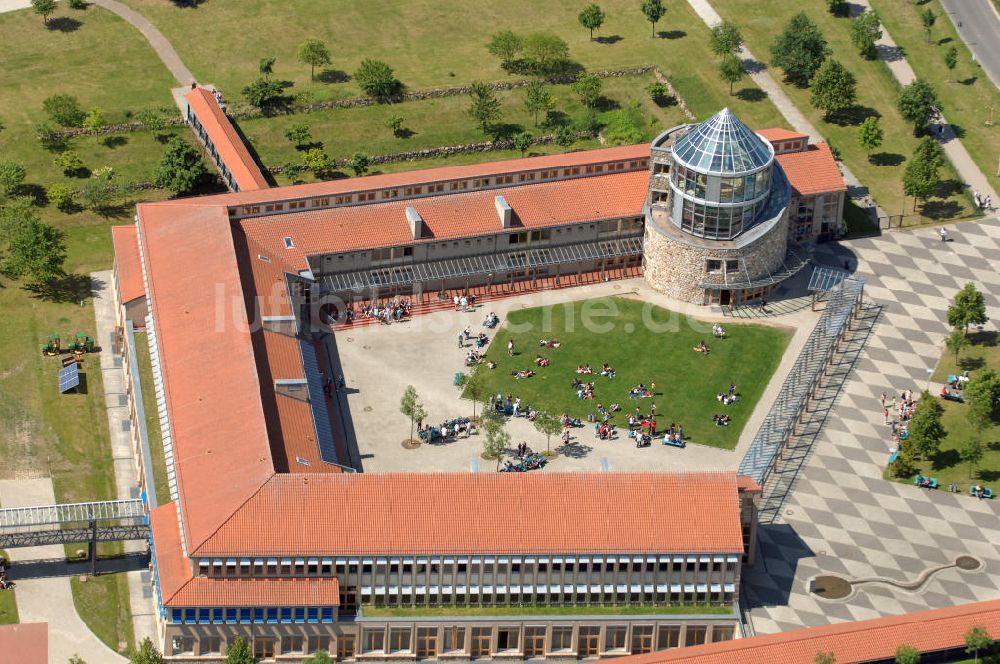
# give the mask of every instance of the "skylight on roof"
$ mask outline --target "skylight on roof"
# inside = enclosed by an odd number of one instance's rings
[[[299,456],[296,456],[296,461],[300,464],[307,466],[310,466],[311,464],[309,460]]]
[[[294,243],[292,238],[287,236],[283,238],[285,248],[288,249],[294,248]]]
[[[258,253],[257,257],[259,260],[270,263],[271,259],[265,255],[259,254]]]

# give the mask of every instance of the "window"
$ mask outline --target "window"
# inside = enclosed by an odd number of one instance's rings
[[[193,653],[194,649],[194,641],[193,637],[185,636],[176,636],[172,638],[171,645],[172,646],[171,650],[173,655],[177,655]]]
[[[464,649],[464,639],[465,629],[453,626],[444,628],[443,633],[443,651],[447,652],[454,651],[459,651]]]
[[[311,635],[308,639],[308,653],[315,653],[320,650],[322,650],[329,653],[330,645],[330,637],[325,635]],[[350,635],[352,654],[354,648],[353,644],[354,636]]]
[[[410,642],[411,632],[410,628],[392,628],[390,631],[390,652],[410,651]]]
[[[605,636],[605,651],[618,650],[624,650],[626,643],[626,639],[627,627],[623,625],[610,625],[606,627]]]
[[[680,625],[660,625],[658,633],[657,646],[657,650],[662,650],[671,649],[679,647]]]
[[[363,632],[363,653],[384,651],[384,629],[370,629]]]
[[[572,648],[572,634],[573,628],[570,626],[553,626],[551,629],[551,651],[568,650]]]
[[[298,654],[303,652],[304,638],[300,635],[290,635],[282,637],[281,650],[282,654]]]
[[[653,625],[641,625],[639,626],[633,626],[632,630],[631,647],[631,655],[643,654],[652,652]]]
[[[739,259],[728,259],[725,263],[726,269],[728,272],[737,271],[739,268]]]
[[[497,651],[508,650],[515,650],[518,648],[519,634],[519,628],[515,627],[499,627],[497,635]]]
[[[475,659],[489,657],[492,653],[491,647],[492,631],[492,627],[473,627],[472,630],[470,646],[470,658]]]
[[[435,658],[437,655],[437,628],[432,628],[422,627],[417,629],[416,646],[416,656],[421,659],[426,658]]]
[[[544,654],[545,628],[541,626],[530,626],[525,628],[523,654],[525,658],[542,657]]]
[[[353,659],[355,656],[355,636],[353,635],[346,634],[341,636],[340,636],[337,642],[337,659],[340,660]]]
[[[577,654],[579,658],[592,657],[597,657],[599,650],[599,641],[600,627],[596,626],[581,626],[579,629]]]
[[[204,636],[200,638],[199,647],[199,654],[204,655],[217,654],[221,654],[221,638],[217,636]]]
[[[254,657],[260,659],[273,658],[275,655],[275,638],[271,637],[256,637],[254,640],[253,647]]]
[[[689,625],[686,630],[685,641],[685,647],[704,644],[706,640],[707,630],[707,626],[701,625]]]
[[[713,627],[711,641],[716,642],[732,640],[734,635],[734,627],[730,625],[716,625]]]

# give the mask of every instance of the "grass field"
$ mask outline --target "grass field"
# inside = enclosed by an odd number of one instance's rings
[[[494,371],[481,364],[477,370],[485,376],[486,393],[511,393],[533,408],[583,419],[596,412],[596,404],[620,403],[622,410],[613,420],[622,428],[636,407],[648,415],[651,402],[656,402],[658,428],[665,429],[671,421],[683,424],[687,441],[731,450],[736,445],[747,420],[779,362],[791,336],[787,330],[757,325],[729,325],[726,340],[712,339],[711,325],[633,299],[607,298],[512,312],[493,338],[487,357],[498,364]],[[579,399],[571,385],[576,378],[595,383],[594,400]],[[735,383],[741,400],[725,407],[714,398],[719,391],[726,391],[730,382]],[[630,399],[629,390],[639,384],[655,384],[654,399]],[[730,414],[733,424],[722,428],[713,425],[712,414]],[[538,339],[554,339],[563,343],[559,349],[539,349]],[[597,374],[605,361],[617,371],[614,380]],[[693,352],[692,347],[704,339],[712,349],[709,356]],[[525,369],[535,370],[536,376],[518,380],[510,372]],[[596,373],[589,376],[574,373],[577,366],[589,363]],[[548,367],[536,367],[533,361],[538,354],[551,360]],[[505,352],[508,339],[513,339],[517,354],[512,358]]]
[[[158,504],[165,504],[171,500],[167,479],[166,466],[160,424],[159,420],[147,338],[146,333],[135,333],[135,344],[143,401],[146,423],[148,441],[152,459],[153,476]]]
[[[863,60],[850,42],[850,19],[833,17],[826,9],[826,3],[796,3],[792,2],[762,3],[751,0],[715,0],[712,4],[721,15],[739,25],[750,49],[765,62],[770,60],[769,47],[791,17],[802,10],[821,28],[833,54],[857,79],[857,103],[862,114],[878,114],[885,135],[882,147],[870,159],[856,141],[857,124],[840,125],[824,121],[822,112],[811,107],[810,91],[783,82],[783,87],[795,104],[829,141],[857,178],[870,189],[873,196],[888,215],[905,213],[913,217],[906,220],[908,224],[967,217],[974,213],[970,196],[962,193],[954,170],[948,164],[940,171],[943,183],[939,190],[940,196],[932,199],[914,214],[912,199],[902,196],[902,177],[906,164],[918,142],[912,135],[912,127],[903,120],[895,106],[898,87],[884,62]],[[779,81],[783,81],[783,71],[773,67],[771,73]]]
[[[907,59],[917,75],[933,84],[941,99],[944,112],[976,163],[995,189],[1000,191],[1000,180],[997,176],[997,160],[1000,155],[1000,91],[994,86],[958,35],[952,22],[937,0],[930,0],[919,6],[905,0],[872,0],[872,6],[878,10],[887,29],[897,43],[904,51]],[[932,32],[932,44],[927,44],[919,14],[929,7],[938,17]],[[944,54],[953,46],[959,50],[958,64],[951,74],[944,64]]]
[[[123,573],[93,577],[88,577],[86,583],[75,577],[71,579],[71,588],[75,605],[80,616],[97,637],[114,651],[123,652],[134,646],[134,632],[131,618],[127,578]]]
[[[15,590],[9,590],[7,591],[0,591],[0,625],[7,624],[17,624],[19,621]],[[7,553],[0,549],[0,557],[9,560]]]
[[[406,617],[415,616],[424,617],[447,616],[516,616],[541,615],[727,615],[732,613],[732,607],[701,604],[671,605],[626,606],[604,605],[562,606],[529,605],[521,606],[469,607],[420,607],[410,608],[363,606],[362,610],[365,617]]]

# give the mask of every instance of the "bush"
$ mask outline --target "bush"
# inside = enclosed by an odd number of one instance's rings
[[[642,129],[645,121],[643,114],[637,103],[633,102],[626,108],[615,111],[611,114],[604,131],[604,135],[610,145],[629,145],[642,142],[644,137]]]
[[[90,176],[85,165],[80,157],[75,151],[68,150],[59,154],[54,160],[54,164],[63,171],[64,174],[71,177],[85,177]]]
[[[365,93],[371,97],[378,99],[385,99],[398,92],[401,87],[400,81],[395,78],[392,68],[382,61],[370,59],[364,59],[354,74],[354,79]]]
[[[34,131],[39,144],[45,149],[51,151],[58,151],[66,148],[67,142],[66,138],[57,134],[53,127],[49,123],[41,122],[34,125]]]
[[[53,122],[66,127],[82,127],[87,114],[81,107],[76,97],[63,94],[51,95],[43,101],[43,109]]]
[[[284,102],[284,86],[279,82],[268,77],[261,77],[242,89],[242,94],[247,101],[252,105],[260,109],[265,110],[279,105]]]
[[[88,3],[84,0],[68,0],[68,5],[71,9],[78,10],[82,10],[88,8]]]
[[[47,190],[47,196],[50,203],[54,205],[60,210],[64,212],[69,212],[75,209],[75,196],[72,189],[68,186],[60,183],[56,183],[49,186]]]
[[[562,147],[569,147],[575,142],[576,137],[572,129],[566,126],[560,126],[555,132],[555,142]]]
[[[293,183],[298,182],[303,169],[302,165],[294,162],[288,162],[282,166],[282,173]]]
[[[22,164],[12,161],[0,161],[0,198],[14,194],[22,184],[26,176],[26,169]]]
[[[158,186],[178,194],[192,191],[199,181],[208,171],[198,149],[180,137],[175,136],[170,139],[157,167],[154,180]]]

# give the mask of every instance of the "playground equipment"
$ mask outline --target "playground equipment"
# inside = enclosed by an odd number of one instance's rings
[[[41,351],[43,355],[50,356],[55,356],[61,354],[62,351],[61,346],[61,341],[59,335],[55,334],[49,334],[47,343],[41,346]]]

